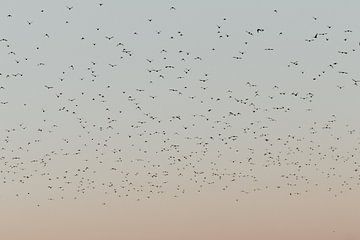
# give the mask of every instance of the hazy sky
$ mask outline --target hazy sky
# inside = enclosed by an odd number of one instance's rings
[[[357,226],[360,217],[359,168],[360,77],[358,68],[360,45],[359,1],[234,1],[170,1],[166,0],[148,1],[83,1],[0,1],[0,24],[0,238],[7,239],[277,239],[360,239],[360,232]]]

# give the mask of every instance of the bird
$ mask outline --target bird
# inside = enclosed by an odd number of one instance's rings
[[[359,90],[360,82],[355,64],[359,43],[353,23],[349,21],[346,28],[325,19],[326,14],[323,9],[315,9],[312,18],[296,12],[265,6],[267,13],[249,9],[252,18],[232,14],[231,3],[221,8],[220,18],[196,5],[188,8],[161,3],[151,6],[139,14],[129,8],[119,15],[114,9],[121,7],[121,3],[99,2],[91,3],[78,1],[75,7],[60,3],[46,10],[35,5],[26,14],[15,6],[10,13],[5,13],[4,31],[0,39],[3,67],[0,72],[0,172],[3,196],[32,202],[41,210],[44,202],[81,201],[95,197],[101,207],[110,207],[112,200],[130,199],[138,204],[151,199],[181,199],[184,195],[214,193],[234,196],[234,203],[241,204],[241,198],[261,191],[299,199],[321,188],[334,198],[359,188],[359,129],[353,107]],[[283,27],[285,22],[290,26],[293,22],[303,27]],[[10,32],[24,32],[26,38]],[[156,10],[156,16],[147,15]]]

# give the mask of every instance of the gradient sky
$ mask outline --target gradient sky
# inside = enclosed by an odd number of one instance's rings
[[[360,46],[360,24],[358,20],[359,1],[284,1],[234,1],[167,1],[117,1],[113,0],[93,1],[9,1],[1,0],[0,19],[0,48],[0,125],[0,239],[7,239],[208,239],[342,239],[351,240],[360,239],[360,209],[357,205],[360,199],[359,153],[360,87],[355,84],[360,78],[358,67]],[[203,172],[213,184],[200,186],[201,176],[193,172]],[[151,181],[162,187],[148,188]],[[160,189],[164,192],[158,195],[148,193]],[[231,182],[234,173],[242,176]],[[222,174],[222,181],[213,173]],[[228,112],[239,113],[235,118]],[[166,69],[170,64],[175,69]],[[237,140],[228,140],[235,135]],[[239,104],[240,99],[247,104]]]

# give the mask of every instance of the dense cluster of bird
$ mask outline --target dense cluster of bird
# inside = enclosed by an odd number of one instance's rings
[[[351,28],[340,29],[322,22],[320,17],[309,18],[302,36],[285,28],[273,26],[282,16],[281,9],[270,10],[262,25],[250,27],[234,27],[238,23],[229,16],[206,20],[202,29],[180,27],[181,18],[188,13],[175,5],[162,6],[162,13],[127,23],[121,27],[102,22],[102,18],[111,17],[112,3],[87,3],[83,4],[63,5],[62,9],[52,10],[39,8],[28,17],[11,10],[0,18],[3,31],[0,37],[0,183],[2,193],[20,199],[33,199],[38,205],[44,200],[81,199],[95,193],[106,201],[105,195],[111,198],[132,198],[139,201],[161,196],[173,197],[213,190],[234,192],[239,203],[242,195],[262,191],[280,191],[294,197],[322,188],[335,196],[360,187],[360,138],[358,126],[341,115],[347,107],[335,107],[333,100],[341,105],[350,96],[356,97],[360,90],[360,77],[351,65],[359,55],[360,45]],[[95,26],[90,17],[77,17],[88,10],[100,15]],[[294,58],[293,48],[315,53],[309,59],[300,55]],[[161,14],[170,21],[157,21]]]

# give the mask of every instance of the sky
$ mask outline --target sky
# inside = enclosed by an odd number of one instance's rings
[[[166,0],[150,1],[81,0],[65,1],[1,1],[0,18],[0,186],[0,237],[6,239],[220,239],[360,239],[360,232],[356,224],[360,216],[360,209],[356,204],[360,199],[359,129],[360,115],[356,109],[359,104],[360,76],[358,69],[360,42],[358,15],[359,1],[289,1],[279,0],[234,1],[170,1]]]

